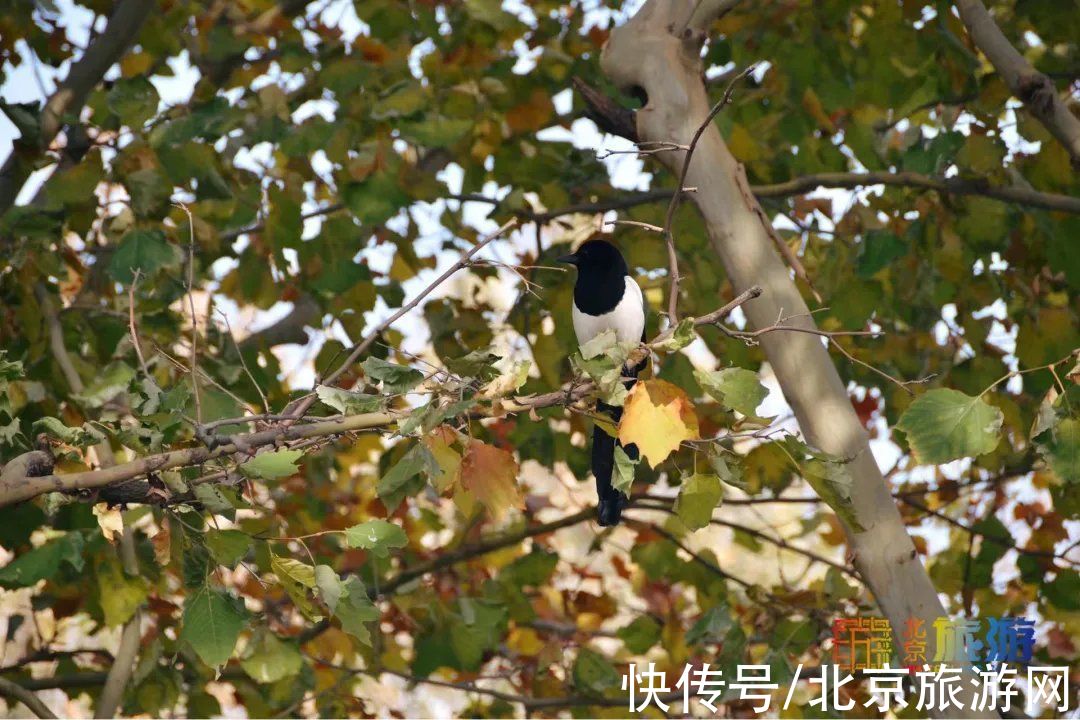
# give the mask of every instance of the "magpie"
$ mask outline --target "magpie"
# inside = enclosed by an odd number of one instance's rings
[[[577,275],[573,298],[572,320],[579,346],[608,330],[613,330],[619,342],[645,341],[645,310],[642,291],[630,274],[626,261],[615,245],[603,240],[590,240],[581,245],[575,253],[557,259],[577,267]],[[591,463],[598,495],[598,521],[601,526],[612,526],[618,524],[627,501],[623,493],[612,486],[615,447],[622,445],[598,425],[593,428]],[[622,415],[622,408],[599,402],[598,411],[605,413],[617,425]],[[625,383],[629,390],[646,361],[642,360],[635,367],[623,367],[623,376],[629,378]],[[633,460],[638,456],[637,448],[632,444],[623,449]]]

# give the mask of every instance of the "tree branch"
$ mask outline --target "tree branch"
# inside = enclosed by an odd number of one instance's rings
[[[91,91],[102,79],[104,75],[123,55],[134,40],[156,3],[149,0],[119,0],[103,32],[97,36],[79,59],[72,65],[67,77],[47,101],[39,116],[40,129],[37,137],[20,139],[13,147],[11,153],[0,170],[0,218],[13,205],[20,190],[49,146],[64,124],[66,117],[78,115]]]
[[[11,461],[0,476],[0,507],[20,502],[50,491],[66,492],[97,489],[126,483],[163,470],[200,464],[243,450],[248,451],[267,445],[323,437],[332,437],[359,430],[368,430],[391,425],[408,414],[408,410],[360,414],[296,425],[289,422],[301,419],[303,411],[294,409],[283,423],[266,430],[233,436],[223,443],[212,448],[204,446],[169,451],[121,464],[94,470],[61,475],[47,474],[32,475],[29,470],[52,472],[51,464],[46,471],[37,455],[26,454],[26,462]],[[474,417],[495,417],[558,405],[570,404],[586,396],[594,388],[591,381],[573,383],[566,388],[539,395],[500,400],[496,407],[472,413]],[[716,324],[735,309],[761,294],[760,288],[752,287],[716,311],[695,319],[695,325]],[[149,496],[149,484],[130,484],[120,496],[133,503],[143,493]],[[670,328],[648,344],[653,348],[672,333]],[[647,350],[640,347],[636,352],[644,354]],[[362,342],[358,347],[362,350],[367,346]],[[368,340],[378,336],[374,332]]]
[[[997,186],[984,181],[961,178],[947,178],[924,175],[907,171],[899,172],[878,171],[861,173],[821,173],[798,177],[786,182],[768,185],[751,186],[751,191],[759,198],[780,198],[804,194],[820,187],[831,188],[857,188],[878,185],[926,189],[954,195],[978,195],[1001,201],[1061,212],[1080,213],[1080,198],[1058,194],[1041,192],[1017,186]]]
[[[0,677],[0,693],[9,698],[23,703],[39,718],[55,719],[57,716],[38,698],[30,691],[12,681]]]
[[[1073,114],[1059,95],[1052,81],[1044,74],[1037,71],[1009,42],[981,0],[956,0],[955,5],[973,43],[987,58],[1000,75],[1012,92],[1063,146],[1071,157],[1074,168],[1080,168],[1080,120]]]
[[[458,563],[464,560],[493,552],[519,543],[525,539],[545,534],[589,520],[594,516],[595,512],[591,507],[549,522],[525,527],[517,531],[460,547],[443,553],[429,561],[404,570],[380,587],[381,594],[391,594],[404,585],[426,574]]]

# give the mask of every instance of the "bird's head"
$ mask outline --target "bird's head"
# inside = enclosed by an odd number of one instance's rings
[[[572,254],[557,258],[558,261],[574,265],[578,268],[579,274],[628,274],[628,267],[621,253],[614,245],[607,241],[598,239],[585,242]]]

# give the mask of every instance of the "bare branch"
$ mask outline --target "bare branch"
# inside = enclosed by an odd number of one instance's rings
[[[429,294],[459,270],[465,267],[474,255],[509,230],[517,225],[517,219],[513,218],[471,248],[454,264],[422,290],[410,301],[375,328],[358,344],[353,349],[342,364],[327,376],[320,380],[321,384],[331,385],[370,347],[381,334],[403,316],[414,308]],[[302,415],[313,405],[316,399],[314,396],[309,396],[287,411],[297,416]]]
[[[670,282],[667,309],[668,319],[672,326],[677,325],[679,320],[677,310],[680,276],[673,232],[674,215],[681,198],[681,193],[674,193],[671,198],[666,213],[663,230],[667,250]],[[721,98],[712,108],[693,136],[686,150],[676,186],[680,188],[685,187],[685,182],[694,152],[701,137],[722,109],[731,102],[735,84],[748,75],[756,68],[756,64],[752,64],[741,72],[734,76],[728,84]]]
[[[958,178],[947,178],[924,175],[907,171],[895,172],[880,171],[860,173],[822,173],[803,176],[781,183],[751,187],[753,194],[759,198],[774,198],[805,194],[820,187],[831,188],[857,188],[879,185],[925,189],[953,195],[978,195],[1001,201],[1061,212],[1080,213],[1080,198],[1057,194],[1040,192],[1017,186],[995,186],[986,181]]]
[[[9,698],[23,703],[39,718],[55,719],[57,716],[38,698],[33,693],[12,681],[8,680],[4,678],[0,678],[0,693]]]
[[[196,418],[196,422],[201,425],[202,421],[202,407],[198,379],[198,323],[193,294],[195,247],[194,223],[191,212],[183,202],[173,202],[174,206],[180,208],[187,216],[189,224],[188,263],[187,271],[186,292],[190,310],[191,322],[191,341],[190,374],[193,390]]]
[[[145,377],[150,377],[149,369],[142,351],[137,329],[135,309],[135,294],[137,285],[140,275],[140,269],[136,268],[133,274],[131,285],[128,292],[129,306],[129,331],[132,343],[135,350],[138,361]]]

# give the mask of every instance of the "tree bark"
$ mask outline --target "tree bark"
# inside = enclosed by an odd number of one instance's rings
[[[116,5],[104,31],[91,43],[82,56],[72,65],[68,75],[46,102],[40,116],[40,130],[37,138],[22,138],[14,144],[11,153],[0,170],[0,217],[13,205],[21,188],[35,168],[34,166],[64,125],[65,117],[78,115],[91,91],[101,80],[110,67],[120,59],[134,40],[156,3],[151,0],[121,0]]]
[[[922,620],[928,632],[928,657],[933,655],[933,622],[946,613],[920,560],[869,447],[867,435],[853,408],[845,387],[820,337],[798,332],[764,334],[759,340],[807,441],[820,450],[845,460],[853,479],[852,500],[861,532],[846,526],[854,562],[891,625],[897,648],[902,647],[902,633],[910,618]],[[702,78],[700,51],[708,19],[695,12],[696,0],[648,0],[638,13],[624,25],[613,30],[601,56],[602,69],[620,90],[644,90],[649,102],[636,113],[639,142],[674,142],[686,148],[709,114],[710,105]],[[729,151],[715,125],[710,123],[696,145],[684,184],[698,189],[691,195],[705,219],[711,245],[721,259],[736,293],[756,284],[763,288],[762,296],[742,306],[752,327],[765,328],[785,316],[794,327],[816,328],[805,303],[771,239],[772,228],[751,192],[742,168]],[[677,177],[685,160],[685,150],[673,150],[656,155]],[[958,716],[973,716],[970,709]]]
[[[1059,95],[1051,79],[1038,71],[1011,45],[981,0],[956,0],[955,5],[973,43],[987,58],[1004,80],[1011,91],[1064,147],[1069,154],[1074,168],[1080,168],[1080,119],[1073,114]]]

